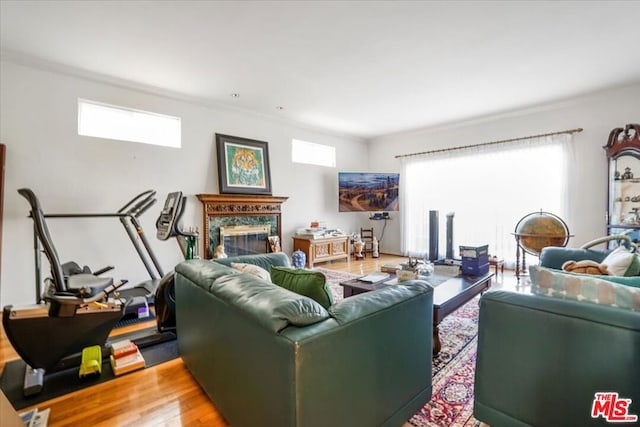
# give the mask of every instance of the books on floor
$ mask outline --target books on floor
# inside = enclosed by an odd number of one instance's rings
[[[145,360],[136,344],[129,340],[123,340],[111,344],[111,350],[110,361],[114,375],[120,375],[140,369],[145,368]]]
[[[25,427],[47,427],[50,412],[50,408],[39,410],[36,408],[20,414],[19,415],[24,423]]]
[[[130,340],[126,339],[119,341],[115,342],[110,345],[111,353],[115,358],[119,358],[127,355],[135,353],[138,349],[137,345]]]

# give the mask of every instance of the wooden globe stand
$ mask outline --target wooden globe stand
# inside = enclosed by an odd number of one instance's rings
[[[541,211],[535,212],[525,215],[517,224],[513,234],[516,240],[516,276],[518,280],[523,276],[528,275],[526,264],[526,253],[539,257],[543,248],[548,246],[565,247],[568,242],[570,237],[572,237],[566,224],[560,217],[551,213]],[[555,233],[537,233],[523,232],[521,229],[521,224],[525,225],[532,220],[536,221],[535,215],[539,215],[539,219],[551,220],[556,222],[563,230],[563,234]]]

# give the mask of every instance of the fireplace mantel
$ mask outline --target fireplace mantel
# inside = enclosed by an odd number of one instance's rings
[[[272,229],[271,235],[277,235],[282,242],[281,229],[281,206],[289,197],[258,195],[212,194],[198,194],[197,198],[201,201],[203,208],[204,258],[210,259],[219,241],[219,227],[229,225],[271,224]]]

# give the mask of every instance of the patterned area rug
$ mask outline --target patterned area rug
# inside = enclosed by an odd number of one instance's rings
[[[473,390],[477,343],[477,328],[479,308],[478,303],[479,299],[476,297],[456,311],[445,318],[440,325],[440,334],[442,346],[440,353],[433,359],[433,392],[431,400],[416,414],[408,421],[412,425],[418,427],[426,427],[439,426],[470,427],[475,425],[475,420],[472,413],[473,409]]]
[[[332,293],[334,303],[340,302],[343,298],[343,288],[339,284],[340,282],[353,279],[362,276],[354,274],[338,271],[317,267],[313,269],[320,272],[325,275],[328,285]]]
[[[417,427],[471,427],[476,424],[472,414],[473,408],[473,390],[477,343],[477,328],[479,308],[478,303],[479,299],[476,297],[456,311],[445,318],[440,325],[440,334],[442,347],[440,353],[433,360],[433,392],[431,400],[417,413],[409,420],[410,424]],[[358,277],[358,275],[321,268],[314,268],[327,276],[327,282],[333,294],[334,302],[340,302],[343,298],[342,288],[338,282]]]

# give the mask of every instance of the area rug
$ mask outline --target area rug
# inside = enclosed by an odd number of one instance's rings
[[[320,272],[325,275],[327,284],[331,290],[334,302],[335,303],[342,301],[343,297],[343,288],[339,284],[340,282],[349,280],[362,276],[355,274],[327,269],[325,268],[317,267],[313,270]]]
[[[479,308],[479,299],[476,297],[456,311],[445,318],[440,325],[440,334],[442,346],[440,353],[433,360],[433,390],[431,400],[417,413],[408,421],[412,425],[418,427],[463,427],[470,427],[475,425],[475,420],[472,413],[473,409],[473,390],[477,343],[477,328]]]
[[[438,355],[434,358],[432,363],[433,381],[433,392],[431,400],[417,413],[408,421],[412,425],[418,427],[471,427],[476,425],[472,414],[473,408],[473,390],[477,343],[477,328],[479,309],[479,298],[477,297],[446,317],[439,325],[442,348]],[[336,303],[343,299],[343,292],[339,282],[360,277],[358,275],[316,267],[315,270],[323,273],[326,277]]]

